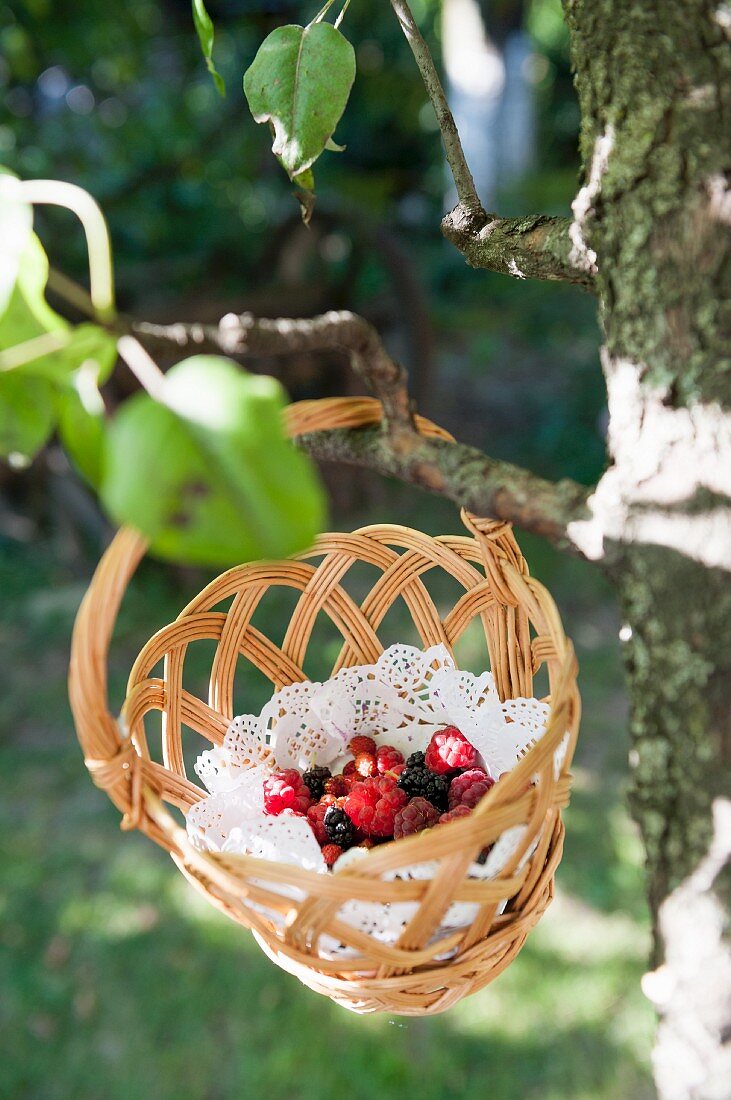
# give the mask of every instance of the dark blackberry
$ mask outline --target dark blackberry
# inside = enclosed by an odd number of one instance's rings
[[[408,765],[398,778],[397,784],[410,798],[419,797],[424,798],[439,810],[443,811],[447,809],[449,784],[447,777],[434,774],[424,764]],[[415,756],[424,754],[411,754]]]
[[[425,753],[421,751],[416,751],[409,756],[406,760],[406,767],[421,767],[425,765]]]
[[[332,842],[345,850],[354,845],[357,839],[357,829],[345,811],[337,806],[330,806],[327,811],[323,820],[325,831]]]
[[[302,777],[303,781],[308,788],[312,797],[313,801],[318,801],[324,795],[324,785],[326,780],[330,778],[332,773],[329,768],[322,766],[317,766],[311,768],[303,773]]]

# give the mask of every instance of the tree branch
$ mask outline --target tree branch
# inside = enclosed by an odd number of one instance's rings
[[[487,218],[479,198],[472,175],[466,160],[455,121],[450,108],[435,64],[428,46],[417,25],[406,0],[391,0],[391,6],[398,19],[415,59],[436,115],[445,149],[447,160],[452,174],[463,215],[468,223],[476,228],[484,224]]]
[[[582,552],[568,534],[569,524],[588,517],[587,500],[592,490],[568,479],[554,482],[543,479],[527,470],[489,457],[473,447],[442,439],[430,438],[414,433],[407,444],[395,449],[377,426],[353,429],[337,429],[306,434],[297,438],[296,443],[316,459],[364,467],[398,479],[449,499],[460,507],[476,514],[509,521],[542,536],[558,548],[581,556]]]
[[[256,318],[250,313],[225,315],[217,325],[186,324],[156,325],[144,322],[131,322],[131,332],[149,346],[174,344],[181,348],[218,352],[234,357],[279,355],[312,351],[339,350],[349,355],[354,369],[381,402],[384,410],[385,429],[391,437],[415,432],[411,403],[408,395],[406,370],[389,356],[375,328],[363,318],[349,311],[330,311],[317,317],[294,319],[282,318],[274,319]]]
[[[531,278],[569,281],[588,288],[593,284],[593,273],[578,266],[572,261],[572,248],[569,236],[570,219],[531,214],[523,218],[503,219],[494,213],[488,214],[483,209],[439,75],[427,43],[421,34],[406,0],[391,0],[391,4],[414,56],[436,115],[459,202],[457,207],[443,219],[441,228],[444,236],[462,252],[471,266],[493,270],[518,278]]]
[[[470,266],[497,271],[519,279],[530,278],[568,281],[589,289],[593,288],[595,271],[576,265],[572,259],[572,244],[569,234],[571,218],[542,215],[528,215],[520,218],[504,219],[491,214],[482,226],[476,229],[459,205],[443,219],[441,228],[444,236],[462,252]]]
[[[380,426],[333,429],[300,435],[296,443],[317,459],[365,467],[447,498],[473,513],[513,522],[540,535],[558,547],[582,555],[582,550],[568,533],[570,524],[590,517],[586,504],[591,490],[573,481],[550,482],[522,468],[488,457],[474,447],[418,433],[407,391],[407,373],[387,355],[376,330],[365,320],[346,310],[307,319],[256,319],[250,314],[229,314],[216,325],[187,324],[157,325],[141,322],[130,322],[130,330],[150,348],[175,345],[182,349],[222,353],[237,357],[335,349],[348,353],[362,378],[379,399],[385,414]]]

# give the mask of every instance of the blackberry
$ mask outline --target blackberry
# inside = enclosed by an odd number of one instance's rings
[[[407,757],[406,762],[406,767],[421,767],[425,765],[425,752],[420,751],[416,751]]]
[[[423,764],[408,764],[399,777],[396,784],[411,798],[420,797],[425,799],[442,812],[446,810],[448,802],[449,781],[443,776],[434,774]],[[423,757],[423,753],[414,753],[410,759],[415,756]]]
[[[312,797],[313,801],[318,801],[324,793],[324,785],[326,780],[330,778],[332,773],[329,768],[322,766],[315,766],[304,772],[302,776],[303,781],[308,788]]]
[[[332,806],[327,809],[324,819],[324,828],[330,840],[344,850],[354,845],[357,839],[357,829],[345,811],[337,806]]]

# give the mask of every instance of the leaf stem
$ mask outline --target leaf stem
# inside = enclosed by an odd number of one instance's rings
[[[165,376],[149,354],[136,337],[128,334],[120,337],[117,343],[117,348],[120,356],[125,362],[147,393],[157,401],[164,404],[164,386]]]
[[[322,21],[329,10],[332,6],[335,0],[326,0],[326,2],[316,15],[307,26],[311,26]]]
[[[44,356],[62,349],[69,343],[70,333],[64,330],[47,332],[29,339],[0,352],[0,372],[10,371],[16,369]]]
[[[110,238],[105,219],[99,206],[86,191],[76,185],[56,180],[22,180],[22,192],[26,200],[34,204],[47,204],[60,206],[74,212],[81,222],[86,236],[90,277],[90,296],[95,310],[101,320],[110,321],[114,319],[116,312],[114,297],[114,281]]]
[[[349,6],[351,0],[346,0],[342,8],[334,23],[335,29],[339,29],[340,24],[341,24]]]
[[[471,172],[467,163],[455,121],[448,104],[442,83],[429,48],[416,23],[406,0],[390,0],[391,6],[399,21],[402,30],[412,51],[436,115],[445,149],[447,159],[454,181],[460,204],[471,222],[486,222],[487,217],[480,201]]]

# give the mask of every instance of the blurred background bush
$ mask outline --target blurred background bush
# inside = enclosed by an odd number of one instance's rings
[[[638,987],[648,946],[639,845],[622,803],[627,748],[616,611],[597,572],[521,537],[532,570],[553,589],[580,654],[585,713],[557,900],[517,961],[495,984],[442,1017],[421,1021],[349,1016],[270,966],[247,935],[199,901],[162,854],[139,836],[119,836],[115,811],[91,785],[81,764],[64,690],[72,616],[109,530],[96,505],[53,445],[26,472],[0,470],[0,651],[3,799],[0,808],[0,1096],[225,1099],[264,1094],[276,1100],[407,1095],[417,1091],[426,1100],[481,1091],[493,1098],[621,1098],[651,1095],[648,1068],[651,1019]],[[221,101],[201,61],[187,0],[129,0],[124,5],[18,0],[0,8],[0,161],[22,176],[68,179],[91,190],[108,217],[113,238],[120,309],[143,320],[216,320],[230,309],[277,317],[352,307],[371,319],[409,368],[420,408],[464,440],[546,474],[593,482],[603,467],[604,401],[594,303],[577,288],[517,281],[469,269],[437,232],[449,192],[435,123],[413,61],[388,6],[353,0],[342,28],[356,47],[359,75],[337,137],[348,149],[318,164],[318,206],[311,230],[301,227],[288,181],[271,156],[267,131],[251,121],[241,90],[241,77],[266,33],[281,22],[306,22],[315,10],[286,0],[211,0],[216,62],[229,90]],[[413,9],[439,57],[485,202],[502,214],[567,213],[578,181],[578,125],[560,0],[417,0]],[[450,505],[359,473],[329,470],[334,529],[377,520],[407,522],[435,533],[460,526]],[[129,596],[119,635],[113,686],[119,695],[134,655],[151,632],[172,618],[206,577],[147,561]],[[341,359],[301,357],[251,364],[280,376],[294,398],[358,391]],[[53,264],[83,282],[86,265],[83,237],[67,212],[42,209],[36,225]],[[134,387],[120,374],[115,396]]]

